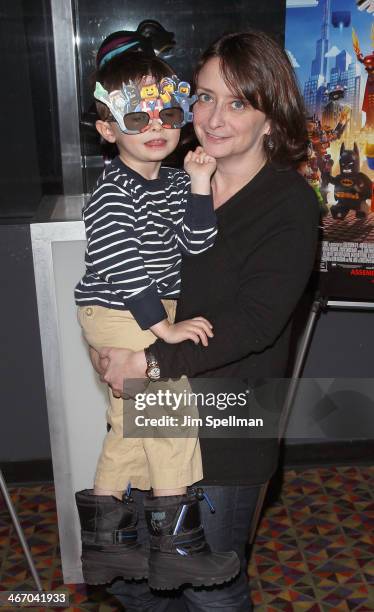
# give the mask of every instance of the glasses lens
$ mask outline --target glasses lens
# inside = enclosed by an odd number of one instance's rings
[[[184,113],[181,107],[172,107],[166,108],[161,110],[159,114],[164,128],[179,128],[183,126],[184,120]]]
[[[150,117],[147,113],[143,112],[132,112],[134,113],[129,113],[124,116],[124,122],[125,126],[128,130],[135,131],[140,133],[142,129],[148,125]]]

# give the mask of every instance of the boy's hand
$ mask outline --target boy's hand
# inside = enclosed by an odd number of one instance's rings
[[[195,318],[183,321],[170,325],[167,332],[166,337],[164,337],[164,341],[171,344],[178,343],[187,340],[191,340],[197,345],[200,341],[204,347],[208,346],[208,338],[212,338],[214,335],[212,330],[213,328],[209,321],[208,321],[202,317],[195,317]]]
[[[195,318],[172,324],[165,320],[150,328],[158,337],[171,344],[182,342],[186,340],[191,340],[197,345],[200,341],[203,346],[208,346],[208,338],[212,338],[214,335],[212,331],[213,327],[209,321],[202,317],[195,317]]]
[[[188,152],[184,160],[184,168],[191,178],[191,191],[193,194],[204,195],[210,195],[210,184],[211,178],[216,169],[216,159],[206,153],[203,148],[199,146],[193,151]]]

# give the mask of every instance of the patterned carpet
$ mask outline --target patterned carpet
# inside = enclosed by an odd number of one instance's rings
[[[257,535],[249,571],[256,612],[294,611],[299,612],[374,611],[374,467],[355,467],[309,469],[301,472],[286,471],[278,500],[267,507]],[[70,593],[71,611],[86,610],[106,612],[119,610],[118,604],[101,587],[88,589],[83,585],[63,586],[59,558],[59,550],[53,487],[49,485],[11,488],[11,494],[33,554],[44,587]],[[2,499],[0,501],[0,590],[35,589],[27,571],[20,547]]]

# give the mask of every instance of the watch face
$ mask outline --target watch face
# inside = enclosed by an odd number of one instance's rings
[[[148,371],[148,374],[149,378],[157,380],[160,378],[160,368],[157,366],[151,366]]]

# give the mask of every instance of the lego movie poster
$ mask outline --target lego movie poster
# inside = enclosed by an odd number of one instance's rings
[[[374,175],[374,0],[287,0],[285,46],[296,72],[306,107],[310,143],[309,160],[302,170],[305,177],[316,192],[321,209],[322,237],[316,267],[319,271],[319,284],[322,295],[328,298],[373,300],[374,296],[374,202],[372,184]]]

